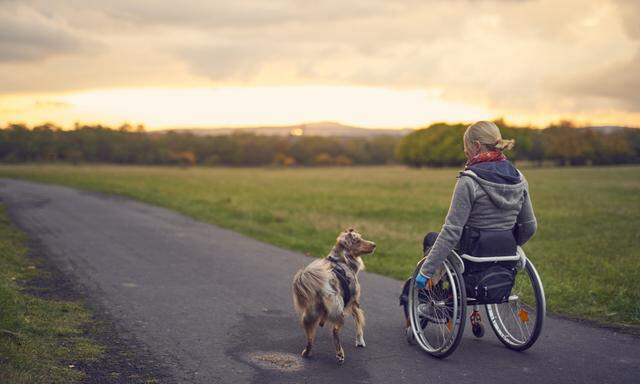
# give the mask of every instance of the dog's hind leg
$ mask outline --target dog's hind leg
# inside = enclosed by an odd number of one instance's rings
[[[307,345],[301,353],[302,357],[308,357],[310,356],[316,332],[316,328],[319,319],[313,314],[304,314],[302,321],[303,325],[307,339]]]
[[[353,303],[352,313],[355,321],[356,331],[356,344],[355,342],[356,347],[365,347],[365,343],[363,335],[365,320],[364,312],[360,307],[358,302]]]
[[[339,334],[341,328],[344,322],[344,318],[339,319],[341,320],[335,322],[333,330],[333,338],[334,344],[336,351],[336,355],[337,363],[341,365],[344,363],[345,357],[344,351],[341,345]]]
[[[323,327],[325,323],[327,318],[327,314],[323,307],[323,309],[321,311],[319,323],[320,328],[321,327]]]

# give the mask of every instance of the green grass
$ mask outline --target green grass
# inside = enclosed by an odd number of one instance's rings
[[[421,239],[425,232],[439,230],[447,211],[457,169],[409,169],[401,167],[286,169],[174,168],[158,167],[74,166],[1,166],[0,176],[29,179],[124,195],[181,212],[203,221],[214,223],[274,244],[318,256],[325,255],[340,230],[353,225],[379,245],[376,254],[366,260],[368,270],[399,279],[407,277],[421,255]],[[551,312],[609,323],[640,325],[640,166],[597,168],[550,168],[525,170],[531,186],[531,193],[539,224],[539,233],[524,247],[542,275]]]
[[[104,349],[85,336],[83,328],[90,320],[90,314],[80,303],[72,301],[47,299],[28,294],[29,282],[36,277],[41,278],[49,272],[40,270],[38,263],[27,256],[26,237],[11,225],[0,206],[0,383],[30,384],[39,383],[74,383],[83,380],[86,375],[75,366],[81,363],[93,362],[101,356]]]

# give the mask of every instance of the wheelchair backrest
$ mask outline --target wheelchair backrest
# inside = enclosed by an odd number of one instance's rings
[[[476,257],[485,257],[514,256],[517,252],[517,243],[512,229],[505,230],[499,229],[495,230],[491,229],[481,229],[465,226],[460,243],[460,250],[464,254]]]

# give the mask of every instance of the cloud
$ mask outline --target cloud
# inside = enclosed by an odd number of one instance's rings
[[[574,95],[586,95],[613,100],[625,109],[634,112],[640,112],[640,75],[640,48],[630,60],[611,63],[602,68],[573,78],[563,85],[561,89]]]
[[[251,0],[228,1],[220,0],[188,0],[178,1],[139,0],[135,1],[121,0],[85,0],[81,1],[61,0],[54,2],[47,0],[22,0],[21,3],[51,14],[56,14],[66,19],[70,24],[80,27],[108,28],[116,26],[120,27],[128,25],[139,28],[163,26],[177,28],[188,27],[202,29],[238,28],[280,26],[284,24],[313,22],[318,21],[328,22],[365,17],[376,14],[388,14],[398,9],[403,9],[420,2],[416,0],[406,0],[393,3],[383,0],[323,0],[301,6],[300,2],[295,0],[283,0],[273,1]]]
[[[562,110],[568,113],[615,108],[634,110],[635,96],[624,84],[637,76],[629,71],[636,62],[628,62],[629,52],[636,49],[636,43],[630,34],[626,20],[635,18],[628,10],[621,13],[616,3],[576,1],[506,2],[485,1],[435,2],[416,3],[409,7],[399,7],[382,14],[372,13],[363,16],[336,20],[309,19],[304,23],[289,23],[275,27],[255,26],[217,30],[210,35],[215,43],[188,42],[189,49],[176,49],[176,59],[185,61],[194,73],[219,83],[270,84],[326,83],[367,85],[400,88],[438,89],[447,100],[483,105],[493,110],[548,112]],[[609,80],[617,71],[623,71],[618,80]],[[598,87],[587,82],[597,78],[602,85]]]
[[[263,63],[275,55],[282,54],[276,47],[265,45],[235,44],[221,43],[223,44],[206,44],[202,46],[184,48],[179,50],[178,56],[189,63],[193,70],[198,74],[203,75],[213,80],[221,80],[238,79],[243,80],[252,77]]]
[[[393,2],[382,0],[320,0],[303,4],[296,0],[243,1],[186,0],[181,2],[154,0],[71,1],[27,0],[0,3],[0,92],[151,86],[314,84],[359,85],[436,90],[446,98],[500,110],[546,110],[563,106],[572,110],[592,109],[594,96],[602,108],[615,107],[637,110],[638,99],[624,84],[637,84],[638,47],[640,3],[629,0],[544,0],[536,1],[408,0]]]
[[[607,100],[624,109],[633,112],[640,112],[640,71],[640,25],[638,21],[640,17],[640,2],[628,0],[617,0],[615,4],[619,13],[623,28],[627,36],[633,41],[635,46],[627,52],[626,56],[632,55],[624,59],[607,60],[607,57],[600,54],[597,56],[603,60],[599,65],[585,69],[563,81],[559,82],[557,89],[564,93],[577,97],[581,95],[596,98],[602,103]]]
[[[23,116],[35,111],[48,114],[58,112],[67,111],[73,108],[72,104],[64,101],[52,99],[46,99],[36,100],[21,98],[16,99],[18,100],[4,100],[0,99],[2,102],[0,105],[0,115],[11,116]]]
[[[71,104],[67,102],[56,100],[38,100],[34,103],[33,107],[37,109],[68,109],[72,107],[72,104]]]
[[[85,53],[90,51],[92,46],[91,41],[77,34],[71,29],[66,26],[64,21],[41,13],[36,10],[13,3],[3,3],[0,13],[0,61],[30,61],[43,59],[55,55],[69,53]]]
[[[640,24],[638,21],[638,17],[640,17],[640,2],[633,0],[616,0],[615,3],[619,9],[621,18],[624,26],[629,36],[636,40],[640,40]]]

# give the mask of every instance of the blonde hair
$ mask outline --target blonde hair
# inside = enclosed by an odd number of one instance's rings
[[[486,121],[478,121],[467,128],[464,134],[464,142],[467,147],[471,147],[472,144],[477,142],[482,145],[491,150],[497,150],[502,151],[512,149],[516,141],[512,139],[503,139],[499,129],[494,122]]]

